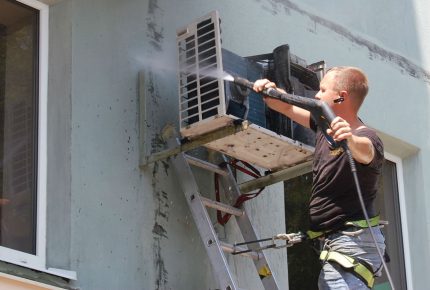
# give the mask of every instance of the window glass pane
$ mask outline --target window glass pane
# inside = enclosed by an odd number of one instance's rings
[[[380,181],[379,191],[377,197],[377,205],[380,210],[381,218],[385,220],[389,221],[389,225],[382,230],[386,238],[387,252],[390,258],[390,262],[387,264],[394,283],[398,289],[406,289],[406,279],[403,248],[403,243],[401,221],[399,195],[397,180],[396,164],[386,159],[383,165],[383,177]],[[378,290],[389,289],[389,284],[384,271],[383,276],[377,279],[376,282],[375,289]]]
[[[406,281],[402,235],[399,196],[396,171],[396,164],[388,160],[384,160],[383,173],[380,179],[379,189],[376,200],[376,207],[380,209],[380,215],[383,220],[388,220],[390,224],[382,230],[386,239],[387,250],[391,260],[388,266],[395,285],[400,289],[406,289]],[[284,183],[285,191],[285,205],[287,232],[295,232],[308,229],[309,225],[308,212],[308,202],[310,197],[312,178],[312,174],[310,173],[289,180]],[[300,243],[288,249],[288,262],[289,284],[290,290],[313,289],[317,289],[317,283],[319,272],[321,267],[318,260],[318,256],[308,243]],[[391,289],[384,271],[382,277],[376,279],[374,290],[380,290]]]
[[[36,188],[37,122],[38,54],[38,11],[16,1],[6,0],[0,0],[0,245],[9,248],[29,253],[35,254],[36,212]]]

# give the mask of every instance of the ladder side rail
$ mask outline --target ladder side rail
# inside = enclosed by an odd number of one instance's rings
[[[268,267],[272,274],[266,277],[261,280],[263,284],[265,290],[280,290],[279,284],[276,279],[274,273],[272,272],[265,253],[261,251],[259,260],[253,260],[254,264],[256,268],[257,272],[264,267]],[[236,220],[243,237],[245,241],[254,240],[258,240],[259,238],[249,218],[249,214],[245,208],[243,208],[245,214],[239,217],[236,217]],[[227,166],[228,175],[223,178],[226,183],[226,187],[230,189],[229,194],[236,200],[241,194],[239,187],[234,177],[231,167]],[[254,249],[261,248],[263,245],[259,243],[256,243],[248,246],[250,249]],[[226,156],[222,155],[223,161],[227,162]]]
[[[209,257],[215,278],[222,290],[239,290],[238,286],[229,269],[228,264],[219,241],[216,234],[209,216],[203,203],[200,197],[199,190],[190,167],[185,158],[184,153],[179,153],[172,161],[174,167],[192,214],[198,230],[204,244],[205,249]]]

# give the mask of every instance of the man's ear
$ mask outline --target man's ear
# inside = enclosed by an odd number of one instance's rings
[[[335,99],[333,102],[337,104],[340,104],[345,101],[346,97],[348,97],[348,95],[347,91],[339,91],[339,98]]]
[[[345,101],[349,96],[349,95],[347,91],[345,90],[343,90],[339,92],[340,97],[342,97]]]

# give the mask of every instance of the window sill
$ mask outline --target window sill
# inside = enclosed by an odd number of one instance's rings
[[[0,273],[0,288],[3,289],[21,289],[44,290],[62,290],[67,288],[62,288],[43,283],[28,279],[4,273]]]
[[[3,258],[0,262],[0,274],[2,273],[25,279],[32,280],[62,288],[69,289],[69,285],[68,281],[73,280],[77,280],[77,275],[75,271],[65,270],[64,269],[52,268],[38,267],[30,264],[24,265],[19,265],[18,263],[5,261]]]
[[[71,280],[77,280],[77,273],[74,271],[67,270],[55,268],[47,268],[49,269],[41,270],[42,271],[46,273]]]

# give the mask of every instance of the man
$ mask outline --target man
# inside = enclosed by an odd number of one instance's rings
[[[312,119],[309,111],[288,104],[273,98],[265,97],[264,100],[269,107],[287,116],[298,123],[316,131],[316,141],[313,165],[313,183],[309,209],[311,233],[317,232],[322,243],[323,254],[320,258],[323,264],[318,283],[319,289],[367,289],[373,286],[373,276],[380,273],[381,262],[370,234],[370,230],[363,221],[364,217],[359,201],[348,158],[342,147],[337,147],[329,143],[321,130]],[[320,83],[320,91],[316,94],[315,98],[325,102],[331,107],[336,116],[327,132],[337,143],[345,139],[357,166],[358,176],[366,207],[370,218],[376,215],[373,204],[377,190],[378,178],[380,174],[383,160],[383,146],[375,131],[365,126],[357,115],[368,91],[368,79],[360,69],[353,67],[336,67],[329,70]],[[254,90],[260,92],[266,88],[277,88],[274,83],[266,79],[254,82]],[[385,249],[384,238],[378,226],[372,228],[382,253]],[[359,262],[361,268],[353,271],[350,264],[341,262],[351,257],[354,263]],[[372,222],[372,227],[378,223],[376,217]]]

